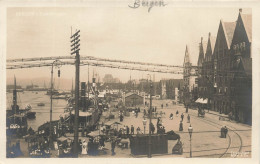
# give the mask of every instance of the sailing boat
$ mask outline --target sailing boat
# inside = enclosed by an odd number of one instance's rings
[[[8,110],[7,108],[6,115],[6,123],[7,135],[10,136],[16,135],[17,136],[22,136],[26,134],[27,130],[27,117],[25,112],[24,114],[24,110],[19,109],[19,107],[17,104],[17,96],[16,83],[16,79],[14,76],[14,82],[13,99],[13,105],[11,106],[11,110]]]

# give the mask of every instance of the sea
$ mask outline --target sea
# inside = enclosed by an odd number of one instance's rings
[[[34,119],[28,119],[28,128],[30,127],[34,130],[38,130],[38,127],[43,124],[49,121],[50,121],[50,95],[46,95],[47,91],[26,91],[22,92],[18,92],[17,95],[17,101],[20,109],[24,109],[28,104],[30,104],[33,112],[36,112],[36,118]],[[64,109],[67,105],[67,101],[63,99],[53,99],[53,101],[52,120],[57,120],[59,119],[61,114],[64,113]],[[7,93],[6,96],[6,106],[9,110],[11,108],[13,96],[12,93]],[[46,105],[42,106],[38,106],[37,104],[39,103],[43,103]]]

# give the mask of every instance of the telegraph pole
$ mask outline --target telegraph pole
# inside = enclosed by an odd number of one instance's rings
[[[80,57],[79,53],[80,47],[79,49],[80,45],[79,43],[80,41],[79,37],[81,36],[79,34],[80,30],[78,30],[70,37],[71,41],[71,55],[76,54],[75,59],[75,65],[76,69],[75,78],[75,117],[74,122],[74,146],[73,144],[74,150],[74,157],[78,157],[78,130],[79,124],[78,120],[79,114],[79,85],[80,67]]]
[[[152,111],[152,86],[153,88],[151,77],[150,75],[150,105],[149,120],[149,139],[148,143],[149,141],[148,146],[149,147],[148,150],[149,148],[148,153],[148,158],[151,158],[151,153],[152,155],[151,150],[152,145],[151,140],[151,125]]]

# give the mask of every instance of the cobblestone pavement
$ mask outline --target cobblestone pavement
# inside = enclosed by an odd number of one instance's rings
[[[204,118],[197,116],[197,110],[189,109],[188,113],[185,113],[185,109],[182,104],[176,105],[172,104],[171,100],[153,100],[153,106],[157,106],[157,112],[163,112],[162,119],[162,123],[164,127],[165,125],[166,132],[172,130],[180,135],[182,143],[184,143],[183,148],[183,154],[179,155],[171,154],[172,149],[177,141],[173,140],[168,140],[168,154],[159,155],[157,154],[152,155],[153,158],[163,158],[161,157],[170,158],[174,157],[183,158],[190,158],[190,137],[188,132],[188,128],[191,124],[193,128],[192,141],[192,157],[209,158],[217,158],[222,157],[226,158],[235,157],[251,157],[251,126],[246,125],[230,121],[222,121],[218,119],[220,115],[216,112],[210,111],[209,114],[207,110]],[[118,147],[115,148],[116,155],[114,156],[111,155],[111,146],[110,142],[105,142],[106,154],[100,155],[94,157],[103,158],[144,158],[147,156],[133,156],[130,152],[130,148],[126,149],[122,149]],[[117,128],[121,128],[124,124],[130,127],[132,124],[135,128],[135,133],[137,127],[140,127],[143,133],[144,129],[142,119],[143,121],[143,112],[144,106],[140,106],[141,110],[137,118],[131,113],[129,117],[124,117],[122,124]],[[223,125],[227,126],[229,129],[227,138],[220,138],[220,129]],[[20,140],[21,142],[21,149],[24,154],[24,157],[28,157],[27,144],[24,140]],[[183,127],[183,131],[179,133],[179,124],[181,119],[180,115],[183,113],[184,114]],[[116,117],[112,120],[115,121],[120,122],[118,116],[118,112],[113,112]],[[94,156],[84,155],[79,155],[80,158],[92,158]],[[57,150],[52,150],[52,157],[57,157]],[[189,114],[191,116],[191,122],[187,124],[187,115]],[[173,120],[170,120],[169,118],[170,113],[174,114]],[[148,134],[148,128],[149,120],[147,120],[147,126],[145,134]],[[157,119],[152,119],[152,123],[156,126]],[[102,116],[101,121],[107,122],[104,118],[106,117]],[[178,109],[179,114],[177,117],[175,113]],[[161,106],[162,102],[164,106],[162,110]],[[165,107],[166,103],[169,103],[168,107]],[[109,113],[103,112],[104,116]],[[89,138],[83,138],[87,140]]]

